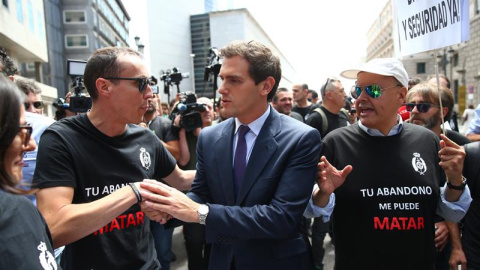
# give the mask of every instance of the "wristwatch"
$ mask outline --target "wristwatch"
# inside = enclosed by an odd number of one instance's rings
[[[450,183],[450,181],[447,181],[447,187],[451,189],[457,190],[461,190],[461,191],[465,189],[466,183],[466,179],[462,174],[462,184],[459,186],[455,186]]]
[[[209,207],[205,204],[201,204],[198,209],[197,212],[200,224],[204,225],[206,224],[206,220],[209,212]]]

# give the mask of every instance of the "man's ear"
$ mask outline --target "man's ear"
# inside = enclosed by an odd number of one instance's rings
[[[448,114],[449,110],[449,108],[447,107],[443,107],[443,117],[444,117]]]
[[[261,90],[261,95],[264,96],[268,96],[268,95],[272,90],[275,83],[275,79],[271,76],[269,76],[262,82],[263,84],[263,86]]]
[[[96,81],[95,85],[99,95],[105,96],[109,96],[111,91],[111,87],[110,86],[112,85],[111,81],[103,78],[98,78]]]
[[[403,85],[400,90],[398,92],[398,99],[400,104],[404,104],[406,102],[406,98],[407,90]]]

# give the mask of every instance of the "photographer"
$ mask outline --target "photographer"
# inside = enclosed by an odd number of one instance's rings
[[[187,132],[184,127],[180,126],[182,116],[180,114],[175,118],[174,125],[175,127],[179,128],[180,150],[180,159],[177,161],[181,169],[188,170],[195,170],[197,161],[196,150],[197,140],[201,129],[211,125],[213,120],[213,104],[209,98],[202,97],[197,100],[197,102],[204,105],[205,110],[202,112],[198,112],[201,116],[202,126]],[[208,269],[208,264],[210,253],[210,245],[207,245],[205,239],[205,226],[197,223],[184,223],[184,232],[185,242],[188,259],[188,264],[189,270],[198,269]]]

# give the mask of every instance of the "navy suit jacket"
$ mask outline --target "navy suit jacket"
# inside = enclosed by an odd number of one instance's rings
[[[236,199],[234,193],[233,164],[233,141],[235,125],[234,119],[227,120],[217,125],[203,129],[199,137],[197,147],[197,174],[188,196],[198,203],[206,203],[209,207],[209,213],[206,222],[206,242],[212,244],[210,260],[210,269],[230,269],[233,259],[236,269],[313,269],[310,245],[308,239],[301,229],[302,216],[311,195],[316,174],[321,140],[318,131],[292,118],[277,112],[272,108],[256,140],[248,162],[243,183]]]

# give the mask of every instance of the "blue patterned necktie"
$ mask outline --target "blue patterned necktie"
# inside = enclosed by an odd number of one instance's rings
[[[241,125],[238,131],[238,137],[234,160],[234,184],[235,196],[237,196],[239,192],[241,186],[243,182],[246,168],[246,163],[247,149],[245,136],[250,130],[249,126]]]

